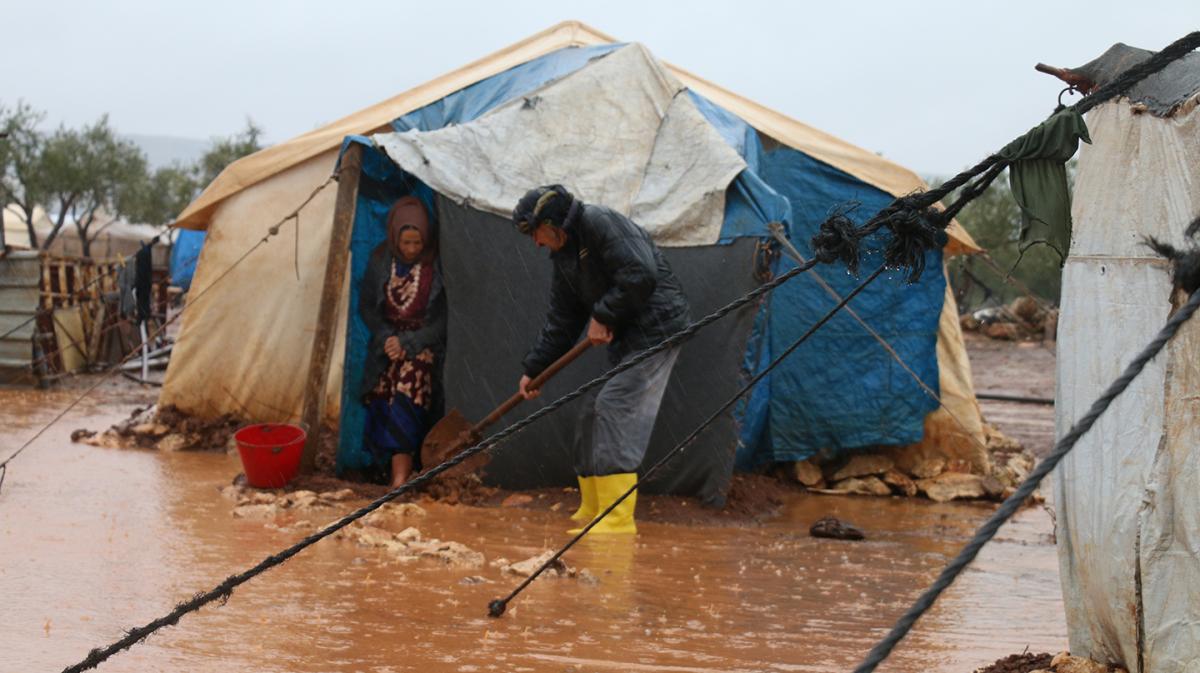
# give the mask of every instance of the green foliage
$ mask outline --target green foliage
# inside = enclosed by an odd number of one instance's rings
[[[960,311],[969,311],[1010,301],[1024,294],[1023,285],[1035,295],[1053,304],[1058,304],[1061,291],[1061,261],[1057,252],[1047,246],[1037,245],[1027,248],[1022,255],[1019,234],[1021,222],[1019,209],[1013,197],[1006,174],[1000,176],[981,196],[969,203],[956,218],[1000,268],[999,272],[978,256],[960,256],[950,259],[948,265],[951,283],[956,293]],[[1073,183],[1075,162],[1074,158],[1068,164],[1068,180]]]
[[[144,154],[134,143],[120,138],[104,116],[94,123],[75,130],[62,126],[48,135],[38,129],[45,115],[22,101],[12,108],[0,104],[0,132],[7,135],[0,143],[0,207],[12,207],[25,221],[32,244],[46,250],[67,226],[72,224],[80,239],[84,255],[89,255],[91,242],[110,223],[119,219],[160,226],[171,222],[229,163],[259,150],[262,130],[248,120],[244,130],[229,137],[214,139],[212,146],[195,164],[170,166],[150,171]],[[36,209],[42,209],[52,218],[52,230],[40,241],[34,226]]]
[[[20,100],[15,107],[10,108],[0,104],[0,131],[7,137],[0,141],[0,207],[7,209],[11,206],[25,221],[32,241],[37,245],[37,237],[33,227],[35,208],[45,202],[48,193],[47,180],[41,161],[44,138],[37,130],[45,115]]]
[[[203,188],[211,183],[228,165],[241,158],[263,149],[260,141],[263,131],[252,120],[247,119],[245,128],[239,133],[223,138],[215,139],[211,148],[197,163],[195,169],[195,177],[199,187]]]
[[[49,246],[67,223],[72,221],[78,234],[84,256],[90,256],[90,245],[95,236],[92,227],[99,222],[101,226],[122,216],[118,206],[120,195],[145,176],[147,169],[146,157],[134,143],[119,138],[105,117],[78,130],[61,127],[46,140],[41,155],[41,163],[47,179],[48,203],[43,205],[54,218],[54,227],[42,244],[43,248]]]

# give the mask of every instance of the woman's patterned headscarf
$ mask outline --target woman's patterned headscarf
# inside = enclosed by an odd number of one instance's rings
[[[424,248],[418,262],[425,264],[431,264],[437,256],[437,240],[430,224],[428,214],[424,205],[419,199],[413,196],[405,196],[396,201],[387,214],[387,233],[389,245],[394,256],[399,257],[399,246],[401,232],[405,229],[412,228],[420,233],[424,244]]]

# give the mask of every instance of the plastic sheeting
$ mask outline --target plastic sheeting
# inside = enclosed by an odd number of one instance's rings
[[[531,187],[560,182],[585,201],[605,205],[634,218],[663,246],[709,245],[718,242],[724,218],[725,190],[746,164],[702,116],[681,83],[667,72],[642,45],[628,45],[541,89],[508,102],[473,121],[429,131],[375,135],[375,141],[396,163],[439,193],[474,208],[507,217],[518,200]]]
[[[1200,506],[1200,397],[1200,324],[1193,319],[1131,385],[1065,459],[1055,474],[1059,554],[1071,652],[1123,665],[1133,673],[1200,672]],[[1200,213],[1200,173],[1195,172],[1195,157],[1200,156],[1200,113],[1165,119],[1134,112],[1126,102],[1104,104],[1087,116],[1094,144],[1082,148],[1074,198],[1074,238],[1064,274],[1058,338],[1057,431],[1061,437],[1163,325],[1174,307],[1168,265],[1140,244],[1146,234],[1180,245],[1184,228]]]
[[[185,290],[189,289],[206,236],[205,232],[189,230],[180,230],[172,245],[169,266],[171,284],[179,287]]]
[[[745,410],[747,419],[738,458],[743,467],[770,461],[802,460],[824,449],[836,452],[863,447],[911,444],[922,440],[925,416],[939,406],[852,317],[842,311],[770,374]],[[938,391],[937,340],[945,289],[941,250],[927,252],[927,272],[913,286],[905,283],[900,273],[885,274],[853,300],[850,306],[885,339],[933,391]],[[807,243],[832,208],[848,203],[862,204],[850,216],[860,222],[891,202],[891,196],[790,148],[779,148],[760,157],[763,180],[791,201],[793,241],[804,256],[812,257]],[[764,304],[755,341],[748,353],[747,369],[757,372],[838,302],[818,285],[810,272],[776,289]],[[843,297],[862,281],[832,266],[815,270]],[[882,262],[878,255],[867,255],[862,266],[867,274]],[[796,266],[790,258],[780,258],[774,271],[779,275]],[[865,242],[868,249],[879,248],[887,241],[881,235]]]

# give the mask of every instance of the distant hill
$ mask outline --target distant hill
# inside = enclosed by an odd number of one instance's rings
[[[145,153],[151,168],[155,169],[168,166],[174,163],[189,164],[201,158],[211,145],[211,140],[167,136],[136,134],[123,134],[124,138],[136,143]]]

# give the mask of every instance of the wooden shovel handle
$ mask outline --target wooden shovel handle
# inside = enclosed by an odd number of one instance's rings
[[[584,339],[578,343],[569,351],[549,366],[528,384],[527,390],[537,390],[551,378],[589,349],[591,345],[590,340]],[[497,421],[524,400],[519,392],[512,396],[471,428],[473,435],[478,436],[485,429]]]

